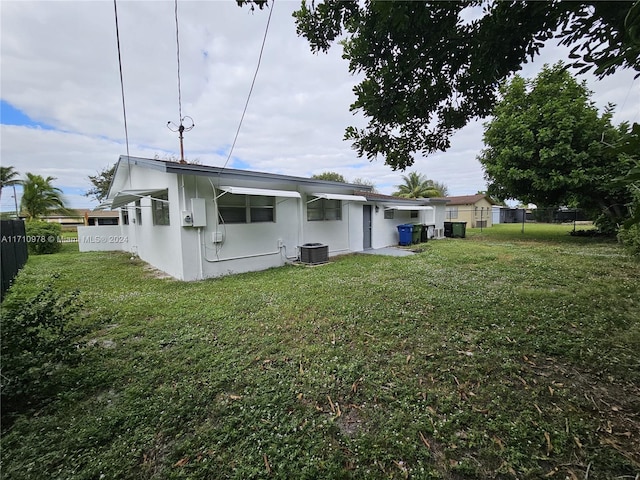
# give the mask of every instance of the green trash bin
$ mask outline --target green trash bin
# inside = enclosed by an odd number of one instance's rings
[[[415,224],[413,225],[412,236],[412,243],[415,244],[421,243],[420,242],[422,230],[422,225],[420,224]]]
[[[455,238],[466,238],[466,222],[451,222],[452,232],[452,237]]]

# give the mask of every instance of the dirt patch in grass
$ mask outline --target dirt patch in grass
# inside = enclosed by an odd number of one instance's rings
[[[348,437],[352,437],[362,432],[364,428],[364,423],[359,412],[359,407],[350,404],[345,410],[336,420],[336,424],[342,434]]]
[[[155,438],[152,446],[145,451],[142,455],[141,464],[142,470],[145,478],[158,478],[165,473],[166,462],[173,450],[173,441],[162,434],[158,433]]]
[[[528,371],[533,377],[541,378],[540,383],[547,382],[551,401],[560,390],[569,389],[574,400],[574,406],[589,414],[594,419],[598,420],[597,436],[601,444],[609,445],[636,467],[640,469],[640,389],[637,385],[617,379],[610,375],[603,375],[578,369],[572,366],[565,365],[551,358],[536,358],[526,360],[524,371]],[[583,448],[580,439],[576,437],[575,442],[578,447]]]
[[[145,264],[143,268],[144,271],[147,277],[151,278],[160,279],[172,279],[171,275],[167,274],[167,273],[155,268],[148,264]]]

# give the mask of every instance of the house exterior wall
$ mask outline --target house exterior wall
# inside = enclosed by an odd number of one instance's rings
[[[501,220],[501,212],[502,208],[503,207],[495,205],[497,206],[492,206],[492,224],[498,224],[502,223]]]
[[[353,195],[353,186],[283,176],[233,170],[216,170],[211,167],[200,168],[189,165],[182,166],[148,159],[130,158],[119,162],[110,193],[112,200],[119,192],[167,190],[169,210],[169,225],[154,225],[151,197],[142,196],[139,207],[133,202],[120,208],[127,212],[128,222],[122,214],[120,225],[111,227],[123,242],[111,245],[112,249],[121,249],[137,255],[146,262],[178,279],[189,281],[281,266],[298,258],[300,247],[307,243],[321,243],[327,245],[331,256],[364,250],[363,205],[371,205],[372,224],[371,247],[378,248],[398,244],[397,225],[409,223],[436,224],[436,230],[443,231],[444,203],[434,204],[431,210],[418,210],[418,217],[411,217],[411,211],[395,210],[393,219],[384,219],[386,201],[341,200],[341,219],[308,221],[308,202],[319,201],[315,194]],[[241,223],[224,222],[219,212],[218,204],[223,195],[233,196],[223,190],[223,186],[273,190],[296,191],[301,198],[263,195],[273,199],[273,220]],[[87,245],[82,250],[106,249],[107,245]],[[226,211],[238,220],[237,212]],[[184,220],[190,216],[191,223]]]
[[[372,220],[372,248],[382,248],[388,246],[398,245],[399,241],[399,237],[397,226],[403,224],[419,224],[435,225],[435,238],[442,238],[444,235],[444,226],[445,210],[444,205],[436,204],[432,205],[433,210],[418,210],[418,217],[411,217],[411,211],[393,210],[393,218],[385,219],[385,205],[381,203],[375,203],[373,207]],[[379,208],[378,212],[374,212],[376,204]]]
[[[372,249],[381,248],[389,246],[398,245],[399,241],[397,226],[403,224],[411,223],[411,220],[409,211],[393,211],[393,218],[389,219],[385,219],[384,204],[376,204],[372,209]],[[378,212],[374,211],[377,205],[379,208]]]
[[[221,185],[298,191],[302,198],[275,197],[275,222],[228,224],[221,222],[217,212],[217,203],[213,198],[222,194],[218,180],[204,177],[186,176],[177,180],[185,194],[180,195],[180,211],[189,211],[191,198],[204,198],[206,209],[206,226],[199,228],[181,226],[183,268],[182,279],[191,280],[264,269],[281,266],[298,258],[299,247],[307,243],[320,243],[328,245],[331,256],[363,250],[362,201],[341,201],[341,220],[323,221],[309,221],[307,217],[307,203],[315,198],[312,194],[320,190],[324,193],[348,193],[343,189],[306,189],[290,183],[272,183],[267,186],[261,182],[223,180]]]
[[[483,227],[492,227],[492,206],[494,205],[485,198],[484,198],[479,201],[475,203],[474,208],[472,224],[472,228],[476,228],[481,226],[481,221]]]
[[[123,234],[121,227],[118,225],[105,225],[101,226],[77,226],[79,252],[97,251],[129,251],[129,245],[128,236]]]
[[[435,211],[434,210],[435,224],[435,230],[434,234],[436,239],[440,239],[444,238],[444,224],[446,216],[446,210],[444,204],[438,204],[434,205]]]
[[[179,203],[176,175],[166,174],[162,172],[133,165],[131,169],[130,183],[133,188],[147,188],[168,189],[169,213],[170,225],[153,225],[152,200],[148,197],[140,198],[140,215],[142,222],[138,224],[136,208],[132,203],[127,206],[129,213],[129,225],[120,225],[121,236],[128,238],[127,251],[137,255],[146,262],[178,279],[184,279],[181,250],[181,237],[179,229],[173,227],[180,224],[181,211],[176,207]]]
[[[191,211],[191,198],[200,198],[205,199],[206,225],[202,227],[179,226],[182,239],[183,279],[192,280],[265,269],[281,266],[297,258],[297,248],[300,243],[300,199],[292,198],[274,197],[275,203],[274,222],[226,224],[219,219],[216,198],[223,193],[216,182],[206,177],[185,176],[184,181],[184,195],[180,195],[180,211]],[[260,184],[249,184],[244,181],[242,186],[253,188],[265,188]],[[287,185],[270,186],[273,189],[286,189]],[[234,186],[232,182],[223,182],[224,186]],[[183,178],[178,180],[182,187]]]
[[[351,251],[361,251],[363,248],[362,211],[362,202],[342,201],[341,203],[342,211],[341,220],[327,220],[309,221],[307,214],[307,202],[313,200],[312,192],[305,192],[302,199],[303,203],[303,239],[302,244],[309,243],[320,243],[328,245],[329,255],[335,255],[347,253]],[[333,192],[322,192],[325,193],[335,193]]]
[[[459,222],[466,222],[468,228],[476,228],[480,227],[480,222],[485,222],[483,226],[488,227],[492,226],[492,204],[484,198],[473,204],[464,204],[447,206],[446,221]],[[457,212],[457,214],[450,212]]]

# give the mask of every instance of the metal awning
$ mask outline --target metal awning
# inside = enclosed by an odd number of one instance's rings
[[[110,201],[106,201],[101,203],[96,207],[93,210],[97,211],[106,210],[106,209],[111,208],[112,202]]]
[[[311,194],[319,199],[337,200],[350,201],[365,202],[368,200],[364,196],[354,195],[341,194],[327,193],[313,193]]]
[[[111,202],[111,206],[110,206],[112,210],[118,208],[135,201],[143,197],[156,195],[162,193],[167,192],[167,188],[159,189],[155,189],[137,190],[123,190],[117,193]]]
[[[221,186],[220,189],[226,193],[237,194],[251,195],[260,196],[283,197],[292,198],[301,198],[300,192],[294,191],[276,190],[268,189],[263,189],[243,187],[227,186]]]
[[[405,205],[396,205],[394,206],[385,206],[385,210],[394,210],[405,211],[426,210],[433,210],[433,207],[429,206],[423,206],[417,205],[413,206]]]

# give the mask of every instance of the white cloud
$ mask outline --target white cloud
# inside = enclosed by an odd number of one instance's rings
[[[68,192],[72,207],[86,207],[88,200],[77,193],[90,188],[88,176],[115,162],[125,149],[113,5],[110,1],[88,2],[3,1],[1,7],[2,98],[37,121],[56,128],[49,130],[2,125],[2,162],[19,170],[58,177],[55,184]],[[385,165],[382,158],[372,162],[359,158],[342,136],[347,125],[363,126],[366,120],[349,111],[357,78],[349,75],[347,62],[341,58],[341,46],[334,46],[328,54],[312,55],[305,39],[297,37],[292,13],[300,2],[278,1],[275,6],[260,68],[249,107],[229,166],[304,176],[331,170],[351,179],[358,177],[371,179],[383,193],[391,193],[403,174]],[[269,12],[237,7],[235,1],[179,1],[182,114],[192,116],[196,127],[185,135],[185,154],[205,164],[224,165],[250,88]],[[167,121],[179,122],[174,7],[174,2],[117,2],[130,148],[131,155],[178,154],[177,135],[166,128]],[[418,159],[412,168],[448,185],[451,194],[469,194],[486,188],[480,164],[474,159],[482,148],[482,124],[477,120],[455,135],[449,152]],[[633,85],[633,72],[622,72],[599,83],[585,75],[600,109],[608,102],[617,103],[620,109],[613,121],[638,120],[638,81]],[[553,63],[567,52],[553,45],[545,47],[543,58],[525,66],[521,74],[535,76],[544,62]],[[2,208],[9,201],[2,197]]]

